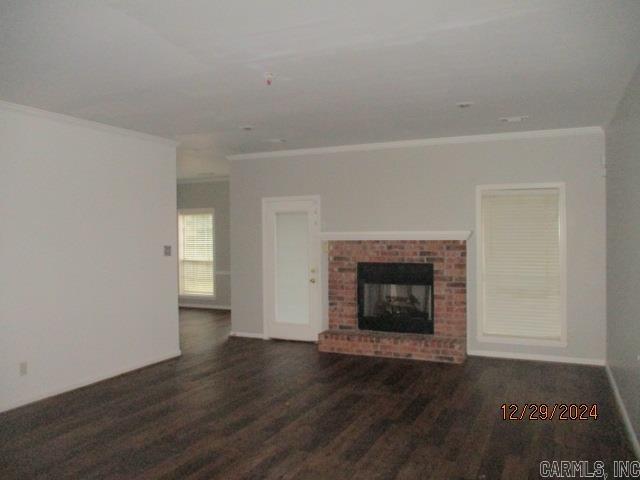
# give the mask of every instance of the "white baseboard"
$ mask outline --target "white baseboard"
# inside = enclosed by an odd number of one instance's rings
[[[625,429],[635,454],[638,459],[640,459],[640,443],[638,436],[634,430],[633,426],[625,405],[614,377],[609,365],[605,367],[610,384],[613,391],[616,402],[622,418]]]
[[[576,357],[569,357],[554,355],[532,354],[495,351],[477,350],[468,350],[468,355],[473,356],[491,357],[498,358],[539,361],[561,363],[580,364],[584,365],[605,366],[606,363],[604,359],[596,359]]]
[[[230,334],[230,336],[240,337],[249,338],[266,339],[262,333],[237,332],[233,331]]]
[[[188,308],[212,309],[219,310],[226,310],[230,311],[232,306],[228,305],[213,305],[209,304],[191,303],[179,303],[179,307]]]
[[[87,378],[81,381],[70,384],[63,387],[52,389],[44,393],[26,397],[22,399],[5,404],[0,406],[0,412],[11,410],[17,408],[51,397],[68,392],[96,383],[158,363],[182,356],[180,349],[178,351],[168,354],[138,362],[125,367],[121,367],[108,373]]]

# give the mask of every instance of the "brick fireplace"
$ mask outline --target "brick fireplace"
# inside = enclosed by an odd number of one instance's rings
[[[466,356],[466,240],[341,240],[329,242],[328,256],[329,284],[329,329],[319,334],[319,351],[385,357],[406,358],[456,363],[462,363]],[[406,270],[413,271],[421,264],[431,265],[433,274],[433,310],[431,318],[433,334],[365,330],[358,328],[358,264],[362,275],[362,266],[382,263],[397,265],[408,264]],[[412,303],[426,305],[426,294],[414,289],[415,294],[407,295],[405,288],[403,297],[392,297],[401,299],[390,303]],[[392,310],[402,308],[393,306]],[[362,306],[362,292],[360,300]]]

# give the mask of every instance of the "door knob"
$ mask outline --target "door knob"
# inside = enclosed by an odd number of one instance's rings
[[[312,283],[316,283],[316,279],[315,278],[311,278],[310,281]]]

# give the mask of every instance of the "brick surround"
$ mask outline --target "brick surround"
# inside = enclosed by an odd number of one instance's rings
[[[361,241],[329,241],[329,329],[319,335],[319,351],[374,356],[407,358],[458,363],[463,362],[466,356],[466,242],[457,240],[365,240]],[[431,263],[434,267],[435,318],[434,335],[389,333],[359,330],[357,324],[357,290],[356,267],[359,262]]]

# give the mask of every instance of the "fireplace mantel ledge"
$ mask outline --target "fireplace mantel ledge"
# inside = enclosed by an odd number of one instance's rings
[[[320,232],[320,239],[323,241],[351,241],[378,240],[468,240],[472,233],[472,230],[460,230],[458,231],[365,231],[343,232]]]

